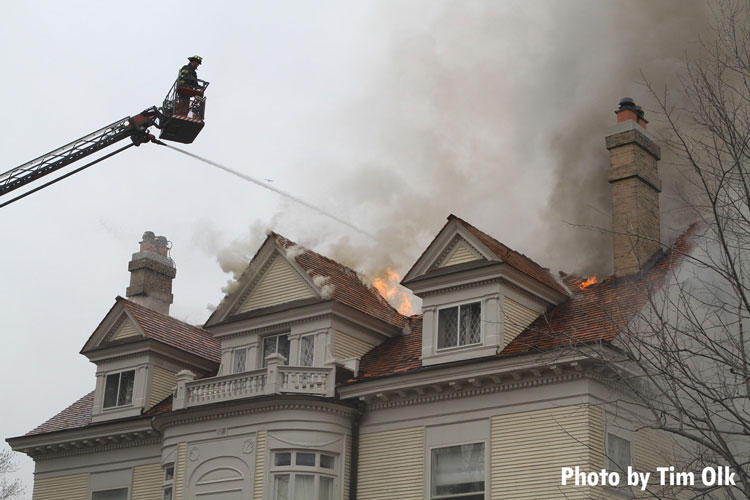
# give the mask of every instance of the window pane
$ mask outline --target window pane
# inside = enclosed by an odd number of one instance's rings
[[[246,369],[246,358],[247,350],[243,348],[244,349],[238,349],[233,352],[233,360],[232,373],[243,373]]]
[[[116,406],[117,402],[117,395],[119,383],[120,373],[116,374],[106,376],[106,381],[104,398],[103,407],[107,408]]]
[[[119,489],[116,489],[100,491],[92,493],[92,500],[127,500],[128,490],[127,488],[123,488]]]
[[[627,440],[615,435],[607,433],[607,452],[609,465],[609,469],[613,471],[625,471],[631,463],[630,442]]]
[[[302,453],[298,452],[296,455],[295,464],[299,466],[315,466],[315,453]]]
[[[132,403],[132,397],[134,382],[134,377],[135,371],[130,371],[122,372],[120,375],[120,385],[117,406],[127,405]]]
[[[266,358],[271,354],[276,352],[276,347],[278,336],[272,336],[263,338],[263,360],[262,364],[264,367],[268,365],[267,364]]]
[[[484,491],[484,443],[462,445],[436,449],[432,449],[431,476],[431,491],[433,496],[480,492]]]
[[[315,339],[314,335],[308,335],[300,338],[300,366],[313,366],[314,358],[314,343]]]
[[[481,303],[477,303],[465,304],[460,306],[460,345],[478,344],[481,340]]]
[[[279,335],[278,338],[278,353],[282,354],[286,359],[285,365],[289,363],[290,342],[288,335]]]
[[[165,481],[171,481],[174,477],[174,465],[170,465],[165,467]]]
[[[318,500],[333,500],[333,479],[328,477],[320,477],[319,482],[319,487]]]
[[[289,475],[275,475],[274,478],[274,493],[273,500],[289,500]]]
[[[274,462],[276,466],[289,466],[291,463],[291,454],[290,452],[287,452],[283,453],[276,453],[275,456],[275,462]]]
[[[453,307],[439,310],[438,325],[438,348],[453,347],[457,345],[458,307]]]
[[[333,469],[334,467],[334,457],[329,455],[321,455],[320,458],[320,467],[329,469]]]
[[[163,500],[172,500],[173,496],[172,495],[172,487],[170,486],[166,487],[165,487],[163,491]]]
[[[314,482],[315,476],[311,475],[295,474],[294,479],[294,500],[315,500]]]

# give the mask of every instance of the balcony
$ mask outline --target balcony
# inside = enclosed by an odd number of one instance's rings
[[[335,367],[297,367],[283,365],[284,357],[272,355],[268,358],[268,366],[262,369],[241,373],[196,380],[191,372],[183,371],[178,374],[173,409],[179,409],[264,395],[285,394],[301,394],[333,397],[335,393]]]

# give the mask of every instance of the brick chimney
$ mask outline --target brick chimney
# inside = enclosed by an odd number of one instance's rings
[[[660,149],[646,129],[648,123],[640,106],[636,105],[632,98],[626,97],[621,100],[617,112],[617,124],[606,138],[606,147],[610,153],[610,165],[608,178],[611,188],[613,211],[613,229],[614,273],[618,277],[636,274],[651,263],[661,254],[660,236],[659,194],[661,190],[661,182],[658,176],[657,162],[660,158]]]
[[[133,254],[128,266],[131,275],[130,284],[126,291],[126,297],[137,303],[168,316],[170,306],[173,301],[172,288],[172,281],[176,274],[174,262],[169,256],[169,243],[164,236],[156,236],[152,231],[147,231],[143,234],[139,252]]]

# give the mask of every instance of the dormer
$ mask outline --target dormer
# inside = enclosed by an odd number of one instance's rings
[[[80,351],[97,367],[97,378],[92,411],[92,422],[138,416],[171,395],[176,383],[176,373],[188,369],[200,377],[217,371],[220,360],[218,342],[206,331],[166,315],[172,301],[171,281],[175,274],[173,261],[168,258],[167,239],[146,231],[141,242],[140,251],[134,254],[129,266],[131,273],[131,283],[127,290],[130,300],[117,296],[115,303]]]
[[[401,284],[423,299],[422,362],[424,366],[492,356],[498,353],[550,306],[559,304],[567,298],[567,291],[544,269],[527,257],[514,251],[458,217],[450,214],[448,221],[404,278]]]
[[[401,333],[405,319],[351,269],[301,246],[272,232],[263,243],[234,287],[207,322],[205,328],[221,341],[222,359],[220,375],[228,375],[266,368],[268,355],[280,354],[284,357],[284,364],[299,367],[320,367],[345,366],[356,372],[359,358],[386,339]]]

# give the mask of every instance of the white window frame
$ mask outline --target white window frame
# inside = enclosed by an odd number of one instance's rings
[[[174,463],[168,463],[163,466],[164,471],[164,475],[162,491],[162,500],[174,500],[174,487],[175,467]],[[168,477],[167,472],[170,468],[172,472],[171,477],[172,478]],[[169,488],[169,496],[164,495]]]
[[[444,305],[437,308],[435,314],[435,336],[434,340],[435,352],[447,352],[453,350],[459,350],[471,347],[480,346],[484,344],[484,307],[483,300],[479,299],[472,299],[448,305]],[[456,333],[457,343],[460,339],[460,322],[461,306],[471,305],[469,304],[479,304],[480,310],[480,323],[479,342],[468,344],[458,345],[439,348],[440,342],[440,311],[447,309],[457,308],[458,317],[457,328],[459,329]]]
[[[288,366],[290,362],[289,357],[291,357],[291,343],[290,332],[285,332],[281,333],[268,335],[261,337],[260,342],[260,346],[259,350],[261,354],[261,364],[260,364],[263,368],[267,367],[266,357],[271,354],[278,353],[278,344],[279,346],[278,338],[281,337],[286,336],[290,344],[290,351],[285,363]],[[276,337],[276,350],[272,353],[265,353],[265,343],[267,338]]]
[[[276,493],[276,477],[287,475],[289,476],[289,483],[288,498],[291,500],[294,496],[295,479],[297,475],[310,476],[314,476],[314,486],[313,488],[316,500],[321,477],[332,479],[332,498],[335,499],[339,498],[337,494],[339,487],[338,466],[342,456],[333,452],[306,449],[302,450],[298,449],[275,449],[270,452],[269,482],[270,500],[277,500]],[[296,453],[315,454],[315,466],[306,466],[296,465]],[[290,453],[290,465],[276,466],[276,454]],[[328,456],[333,458],[333,468],[325,468],[320,466],[321,460],[321,456]]]
[[[487,499],[489,494],[488,487],[490,486],[488,482],[489,452],[489,444],[487,440],[472,440],[472,441],[453,443],[447,443],[429,447],[427,451],[427,461],[429,468],[427,476],[426,493],[426,500],[440,500],[444,498],[461,498],[462,496],[469,497],[482,494],[484,499]],[[432,473],[433,465],[432,460],[433,450],[449,448],[458,446],[473,445],[479,445],[480,443],[483,447],[483,454],[484,458],[483,477],[484,486],[482,492],[477,492],[453,495],[444,495],[432,496]]]
[[[121,487],[117,488],[114,488],[102,489],[94,491],[91,491],[90,498],[92,500],[94,500],[94,495],[97,493],[109,492],[110,491],[125,490],[126,492],[126,499],[130,499],[130,488],[126,487]]]
[[[136,383],[137,370],[133,369],[128,369],[115,372],[107,373],[104,378],[104,383],[102,391],[102,410],[110,410],[132,406]],[[122,373],[133,372],[133,388],[130,397],[130,401],[121,405],[117,404],[120,398],[121,383],[122,379]],[[110,376],[118,376],[118,386],[114,405],[106,406],[107,382]]]
[[[298,346],[298,365],[300,366],[311,367],[316,366],[316,357],[315,352],[316,348],[315,343],[316,345],[316,333],[311,333],[313,334],[308,334],[300,336]],[[302,360],[302,355],[303,351],[302,347],[303,343],[303,339],[312,338],[312,346],[313,354],[312,361],[310,365],[303,365]]]

